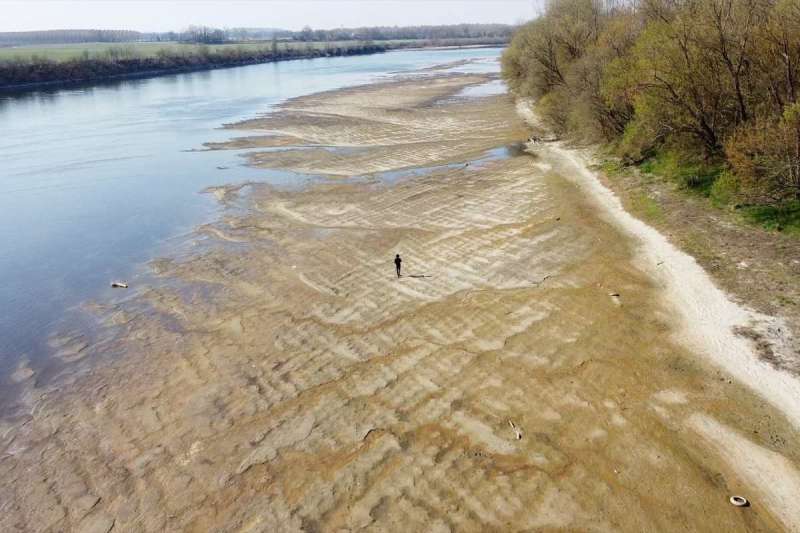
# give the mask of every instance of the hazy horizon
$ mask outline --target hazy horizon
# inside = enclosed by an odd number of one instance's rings
[[[340,27],[429,25],[468,23],[501,23],[512,24],[528,20],[534,16],[542,0],[300,0],[296,1],[278,0],[138,0],[0,0],[0,7],[4,15],[0,20],[0,32],[63,29],[101,29],[136,30],[145,32],[179,31],[191,25],[204,25],[218,27],[264,27],[298,30],[306,25],[320,29],[330,29]]]

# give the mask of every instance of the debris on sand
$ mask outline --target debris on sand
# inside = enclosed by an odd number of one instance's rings
[[[735,495],[731,496],[729,500],[731,504],[737,507],[745,507],[749,506],[749,501],[745,498],[741,496]]]
[[[368,437],[374,432],[380,431],[380,428],[370,428],[365,434],[362,438],[362,442],[367,440]]]
[[[127,283],[123,282],[112,282],[111,285],[112,288],[121,288],[126,289],[129,287]]]
[[[514,432],[515,434],[516,440],[521,440],[522,436],[522,433],[515,424],[512,420],[508,420],[508,423],[511,428]]]

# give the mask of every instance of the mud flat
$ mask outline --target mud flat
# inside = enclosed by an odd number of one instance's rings
[[[32,394],[31,415],[0,428],[0,531],[498,531],[535,530],[636,531],[800,531],[800,443],[794,407],[743,374],[737,364],[762,373],[747,346],[703,341],[695,334],[720,328],[720,340],[739,315],[707,313],[700,328],[691,329],[696,309],[681,309],[672,284],[646,262],[652,244],[598,198],[581,160],[559,146],[537,145],[535,157],[502,148],[526,140],[528,129],[509,96],[453,99],[464,87],[488,81],[479,75],[450,75],[383,83],[296,99],[270,115],[232,127],[249,131],[229,148],[252,148],[251,164],[327,177],[311,187],[289,192],[252,184],[212,190],[228,209],[216,224],[197,229],[197,253],[153,263],[161,281],[118,307],[96,311],[108,321],[108,334],[80,350],[121,354],[60,391]],[[701,271],[683,269],[697,295],[719,298]],[[391,258],[403,255],[406,277],[396,279]],[[751,506],[738,509],[728,502],[732,494],[748,497]]]

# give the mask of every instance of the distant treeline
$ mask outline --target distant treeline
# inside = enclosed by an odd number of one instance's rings
[[[503,76],[517,94],[535,99],[541,118],[558,134],[607,143],[629,164],[642,164],[663,170],[687,188],[704,192],[724,205],[800,206],[800,2],[793,0],[550,0],[543,15],[519,30],[503,58]]]
[[[144,35],[140,32],[124,30],[49,30],[45,31],[5,32],[0,32],[0,46],[14,46],[60,44],[84,43],[93,42],[103,43],[132,42],[142,40]]]
[[[309,45],[279,46],[277,42],[261,47],[228,46],[217,48],[204,45],[185,51],[169,48],[161,49],[154,55],[140,55],[133,46],[128,49],[110,48],[103,55],[72,59],[64,61],[56,61],[39,56],[21,58],[0,62],[0,89],[12,89],[45,84],[87,82],[119,77],[153,75],[165,73],[207,69],[303,58],[328,57],[378,53],[390,48],[384,44],[370,43],[332,43],[322,46]]]
[[[283,39],[291,39],[292,31],[269,28],[245,28],[221,29],[202,26],[190,26],[181,32],[144,32],[125,30],[54,30],[11,32],[0,32],[0,46],[22,46],[89,43],[122,43],[145,42],[188,42],[212,44],[232,41],[267,40],[276,37]]]
[[[306,26],[302,31],[290,34],[293,39],[304,41],[327,41],[352,39],[357,40],[394,40],[417,39],[433,40],[440,39],[487,38],[510,39],[514,31],[514,26],[499,24],[460,24],[456,25],[422,26],[396,27],[363,27],[359,28],[324,30],[315,30]]]
[[[498,24],[459,24],[457,25],[399,27],[372,27],[326,30],[314,30],[308,26],[297,32],[272,28],[213,28],[205,26],[191,26],[180,32],[147,33],[123,30],[59,30],[16,32],[0,32],[0,46],[13,46],[84,43],[149,42],[186,42],[210,44],[276,39],[308,42],[313,41],[322,42],[352,40],[399,40],[414,39],[437,40],[443,39],[488,38],[509,40],[514,30],[513,26]]]

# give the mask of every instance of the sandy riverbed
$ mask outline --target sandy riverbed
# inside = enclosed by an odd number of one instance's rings
[[[635,531],[800,531],[800,449],[795,408],[737,371],[721,351],[730,345],[702,342],[702,332],[720,328],[719,339],[726,339],[733,315],[707,316],[694,330],[678,304],[674,284],[647,264],[655,242],[601,201],[581,160],[560,146],[537,145],[535,157],[502,148],[527,139],[527,127],[509,96],[464,100],[451,96],[486,77],[453,75],[390,82],[296,99],[272,114],[234,127],[250,130],[230,148],[252,148],[251,164],[332,177],[303,191],[274,190],[263,186],[223,187],[213,191],[228,208],[219,223],[197,229],[197,254],[153,263],[164,282],[116,308],[98,310],[110,329],[97,348],[123,354],[60,392],[37,400],[29,418],[4,425],[0,433],[0,531],[51,531],[492,531],[538,530]],[[686,267],[694,291],[717,299],[702,272]],[[732,493],[747,496],[753,505],[738,509],[727,502]],[[406,276],[396,280],[391,258],[403,255]],[[734,362],[757,365],[737,343]]]

